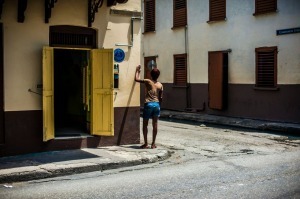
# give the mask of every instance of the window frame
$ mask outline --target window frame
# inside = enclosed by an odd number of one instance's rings
[[[98,31],[95,29],[89,27],[85,27],[68,25],[54,25],[49,27],[49,46],[54,47],[60,47],[81,48],[87,48],[96,49],[98,44],[97,42],[98,38]]]
[[[151,70],[149,70],[148,66],[148,62],[152,60],[156,63],[156,56],[150,56],[148,57],[144,57],[144,79],[151,79]]]
[[[256,65],[255,76],[255,86],[254,88],[258,90],[278,90],[277,79],[277,74],[278,76],[277,69],[277,62],[278,58],[277,56],[278,52],[278,48],[277,46],[274,46],[270,47],[261,47],[255,48],[255,56],[256,62],[255,60]],[[271,53],[266,56],[271,56],[269,55],[273,54],[273,60],[271,60],[273,63],[273,67],[271,72],[273,73],[273,78],[272,76],[273,84],[272,86],[267,86],[265,85],[269,83],[263,82],[267,80],[259,80],[260,77],[263,76],[269,80],[270,77],[266,77],[264,70],[266,70],[267,69],[261,67],[266,67],[265,63],[261,62],[259,56],[263,56],[258,54],[260,54],[261,53]],[[259,71],[262,71],[262,74],[259,74]]]
[[[278,5],[277,0],[255,0],[255,13],[254,11],[253,16],[255,16],[264,14],[269,13],[273,13],[277,12]],[[262,8],[262,2],[264,6],[265,5],[267,4],[266,8]]]
[[[185,54],[174,54],[173,57],[174,70],[173,87],[186,87],[188,86],[187,71],[187,53],[183,53]],[[178,57],[179,58],[184,59],[184,63],[183,68],[185,69],[181,70],[184,73],[179,75],[183,76],[183,80],[180,81],[179,82],[177,78],[178,66],[176,65]]]
[[[151,32],[155,32],[156,30],[156,4],[155,0],[145,0],[144,3],[144,33]],[[151,7],[149,6],[148,1],[151,5]]]
[[[185,27],[187,26],[187,0],[173,0],[173,25],[172,29],[176,28]],[[179,1],[185,1],[185,7],[178,9],[176,9],[177,5],[176,3],[179,3]]]
[[[223,21],[227,20],[226,13],[226,0],[209,0],[209,21],[208,19],[207,23],[212,22]],[[214,10],[218,10],[218,12],[213,12]],[[220,8],[221,6],[221,10]]]
[[[77,48],[55,47],[44,46],[42,56],[42,81],[43,87],[42,98],[43,118],[42,116],[43,124],[43,141],[46,142],[55,138],[55,126],[54,91],[54,52],[55,49],[76,50],[90,51],[89,57],[90,77],[91,84],[90,85],[90,107],[91,105],[90,114],[90,123],[91,127],[90,134],[100,136],[114,136],[114,120],[113,91],[113,49],[97,49]]]

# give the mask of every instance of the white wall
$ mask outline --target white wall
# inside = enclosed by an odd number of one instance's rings
[[[160,81],[168,83],[173,83],[173,54],[179,54],[188,52],[189,72],[189,78],[191,83],[208,83],[208,51],[217,51],[221,50],[232,49],[232,51],[229,55],[229,83],[236,84],[255,84],[255,48],[266,46],[278,46],[278,84],[300,84],[300,33],[295,34],[276,36],[276,30],[296,27],[300,27],[300,0],[278,0],[278,12],[257,16],[253,16],[255,9],[255,1],[227,0],[226,11],[227,20],[213,23],[207,23],[209,16],[209,1],[187,0],[188,23],[187,32],[187,38],[185,35],[185,29],[183,28],[172,30],[173,18],[173,1],[169,0],[163,1],[156,1],[156,33],[146,33],[143,38],[143,52],[144,56],[159,55],[157,61],[161,71]],[[185,38],[189,41],[185,44]]]
[[[115,96],[114,107],[140,106],[140,85],[135,82],[134,78],[136,66],[140,64],[141,54],[141,20],[133,20],[133,42],[132,47],[124,46],[116,46],[116,44],[127,44],[131,45],[131,29],[130,25],[131,21],[131,16],[125,16],[121,17],[117,15],[111,15],[109,21],[107,28],[107,33],[105,36],[103,47],[106,48],[119,48],[124,50],[126,56],[124,61],[121,63],[116,63],[119,64],[119,88],[114,90],[116,94]]]
[[[44,1],[29,1],[25,13],[25,23],[17,23],[17,0],[10,0],[3,3],[3,10],[1,20],[4,28],[4,79],[5,111],[38,110],[42,110],[42,97],[27,91],[30,89],[41,93],[43,91],[36,88],[36,85],[42,83],[42,47],[49,45],[49,26],[54,25],[70,25],[83,26],[87,27],[87,0],[61,0],[57,2],[52,10],[52,15],[48,24],[44,24]],[[140,45],[141,41],[140,22],[136,22],[134,33],[134,47],[130,48],[124,48],[126,55],[125,61],[120,64],[120,89],[116,91],[118,93],[115,98],[114,107],[131,106],[139,106],[139,87],[133,87],[133,78],[128,78],[134,75],[135,67],[140,61]],[[106,0],[98,13],[97,12],[92,27],[98,29],[98,48],[116,48],[115,43],[120,42],[129,42],[130,26],[130,17],[110,14],[110,8],[106,8]],[[136,11],[140,11],[140,0],[130,0],[127,4],[114,6],[114,9],[121,9]]]

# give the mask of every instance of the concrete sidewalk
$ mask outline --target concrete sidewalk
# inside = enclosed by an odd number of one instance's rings
[[[300,123],[291,123],[277,122],[261,120],[248,119],[242,118],[230,117],[211,115],[192,112],[185,112],[165,110],[161,110],[161,118],[170,119],[174,119],[190,121],[200,122],[208,124],[222,125],[236,127],[246,128],[260,130],[275,131],[288,134],[300,136]]]
[[[167,158],[171,155],[171,152],[159,146],[155,149],[140,149],[138,145],[127,145],[123,146],[118,146],[72,150],[54,151],[48,152],[34,153],[23,155],[4,157],[0,158],[0,184],[15,182],[32,180],[46,178],[54,177],[72,174],[96,171],[100,171],[143,164],[155,162],[163,160]]]

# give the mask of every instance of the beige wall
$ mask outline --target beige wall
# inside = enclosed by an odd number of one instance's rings
[[[34,110],[42,110],[42,97],[28,91],[29,88],[40,93],[43,91],[36,88],[36,85],[42,83],[42,47],[49,45],[49,26],[54,25],[74,25],[87,27],[87,0],[61,0],[57,2],[52,10],[52,15],[48,24],[44,24],[44,1],[29,1],[25,13],[25,23],[17,23],[17,0],[12,0],[4,2],[1,21],[4,28],[4,77],[5,111]],[[117,94],[115,97],[114,107],[135,106],[139,106],[139,86],[134,86],[133,77],[136,65],[140,63],[140,46],[141,40],[140,21],[135,21],[134,26],[134,46],[130,48],[128,47],[122,47],[126,54],[125,62],[120,63],[120,88],[116,90]],[[98,29],[98,48],[118,48],[114,45],[120,42],[125,43],[129,43],[130,35],[130,23],[131,17],[122,15],[110,14],[110,8],[106,8],[106,0],[94,19],[92,27]],[[127,10],[132,11],[140,11],[140,0],[130,0],[127,4],[114,6],[113,9]]]
[[[244,1],[240,4],[240,0],[226,0],[227,21],[212,23],[207,23],[209,15],[209,1],[187,0],[188,24],[187,29],[181,28],[172,30],[173,22],[173,1],[156,1],[156,33],[144,33],[142,49],[144,56],[158,55],[157,63],[161,70],[160,82],[173,83],[173,54],[188,53],[189,71],[189,79],[191,83],[208,83],[208,51],[217,51],[221,50],[232,49],[232,51],[229,55],[229,83],[236,84],[255,84],[255,48],[266,46],[278,46],[278,84],[300,84],[300,33],[295,34],[276,36],[276,30],[296,27],[300,27],[300,0],[278,0],[278,12],[259,16],[253,16],[255,8],[254,1]]]

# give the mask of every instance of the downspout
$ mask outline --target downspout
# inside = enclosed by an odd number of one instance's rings
[[[188,28],[189,27],[185,26],[185,51],[186,55],[187,71],[187,79],[186,96],[186,109],[190,109],[191,107],[191,96],[190,79],[190,75],[189,58],[189,53],[188,32]]]
[[[126,44],[118,43],[114,45],[117,46],[124,46],[133,47],[133,37],[135,36],[133,36],[134,22],[133,24],[134,20],[142,20],[142,17],[131,17],[131,26],[130,24],[131,28],[131,35],[130,44]]]
[[[185,111],[193,111],[197,112],[204,111],[205,109],[205,102],[202,103],[202,108],[200,108],[192,107],[192,95],[190,79],[191,79],[190,74],[191,74],[190,70],[189,57],[189,41],[188,32],[188,28],[186,25],[185,30],[185,52],[187,56],[187,80],[186,97],[186,107]]]

